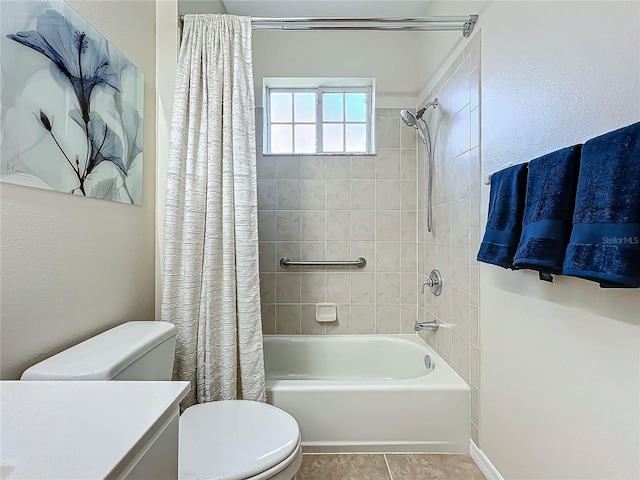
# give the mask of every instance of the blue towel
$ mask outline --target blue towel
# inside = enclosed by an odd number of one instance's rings
[[[527,164],[520,164],[497,172],[492,175],[491,180],[490,200],[486,230],[477,257],[479,261],[513,269],[513,260],[520,236],[522,224],[526,190],[527,174]]]
[[[540,157],[529,162],[526,197],[522,233],[513,264],[518,269],[525,268],[547,273],[561,274],[566,249],[571,231],[581,151],[582,145],[575,145]]]
[[[564,263],[564,274],[599,282],[601,287],[640,287],[640,122],[592,139],[583,146],[572,232]]]

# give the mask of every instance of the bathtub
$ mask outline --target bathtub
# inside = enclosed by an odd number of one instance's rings
[[[470,388],[437,353],[417,335],[361,335],[345,336],[264,335],[264,347],[267,395],[267,401],[291,414],[300,425],[304,452],[399,452],[468,453],[470,429]]]

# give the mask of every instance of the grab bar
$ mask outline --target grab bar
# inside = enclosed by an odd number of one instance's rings
[[[361,268],[365,267],[367,263],[365,257],[360,257],[354,261],[330,261],[326,260],[310,261],[292,261],[286,257],[280,258],[280,266],[284,268],[291,266],[353,266]]]

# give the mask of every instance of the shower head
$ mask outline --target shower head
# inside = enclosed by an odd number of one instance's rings
[[[418,129],[417,117],[409,110],[407,109],[402,109],[400,113],[400,115],[403,121],[407,126]]]
[[[402,109],[400,113],[401,117],[403,121],[407,126],[419,129],[417,120],[421,120],[426,110],[430,107],[436,108],[438,105],[438,97],[434,101],[430,102],[416,112],[416,115],[407,109]]]

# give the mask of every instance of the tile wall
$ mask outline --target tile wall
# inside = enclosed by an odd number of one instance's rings
[[[426,228],[426,184],[424,147],[419,148],[418,176],[419,208],[419,257],[418,268],[420,285],[434,267],[439,269],[443,277],[444,287],[440,297],[433,296],[429,290],[418,298],[418,315],[421,320],[428,321],[437,318],[442,324],[437,333],[421,332],[421,336],[446,360],[471,387],[471,433],[475,443],[479,445],[479,365],[480,361],[479,324],[479,271],[476,259],[479,239],[480,152],[479,144],[480,108],[480,38],[477,33],[436,85],[431,93],[420,105],[424,105],[436,97],[440,100],[437,109],[427,113],[434,141],[433,212],[433,230],[429,233]]]
[[[415,130],[406,127],[399,119],[399,109],[376,109],[377,156],[262,156],[262,109],[256,109],[260,268],[263,332],[267,334],[337,334],[412,333],[417,311],[417,170]],[[311,260],[352,260],[361,256],[367,259],[366,268],[280,268],[279,258]],[[315,319],[315,305],[319,302],[337,303],[338,321],[320,325]]]

